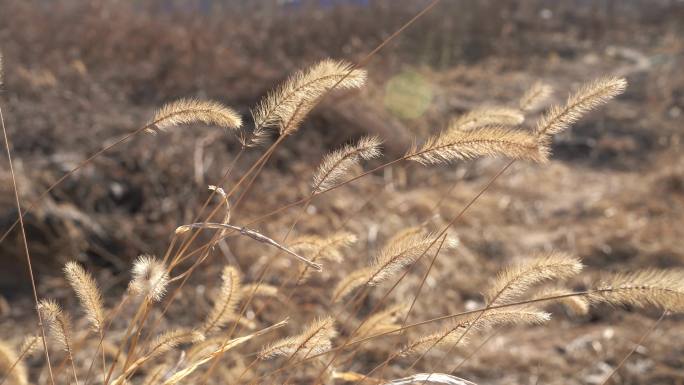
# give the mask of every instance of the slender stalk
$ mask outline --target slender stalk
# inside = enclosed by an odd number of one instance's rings
[[[602,381],[600,385],[607,385],[610,380],[636,351],[659,325],[663,320],[669,313],[666,309],[661,315],[646,331],[640,338],[633,348],[619,363],[606,378]]]
[[[55,385],[49,354],[45,330],[41,314],[38,308],[39,303],[36,286],[28,244],[25,228],[23,220],[23,215],[19,215],[19,221],[23,245],[31,283],[34,302],[43,344],[51,384]],[[21,214],[21,207],[17,183],[14,171],[8,136],[1,107],[0,109],[0,124],[2,128],[5,146],[12,180],[15,202],[17,208],[17,212]]]

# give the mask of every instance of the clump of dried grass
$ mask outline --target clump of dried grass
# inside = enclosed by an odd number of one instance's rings
[[[328,369],[340,351],[347,351],[352,359],[365,342],[384,336],[401,339],[404,345],[394,356],[425,355],[435,348],[454,348],[474,337],[467,334],[510,325],[540,325],[549,320],[550,314],[540,309],[548,303],[559,302],[577,314],[586,314],[590,306],[602,303],[640,307],[650,305],[672,312],[684,312],[684,273],[678,270],[650,270],[616,275],[586,291],[577,293],[557,285],[581,272],[582,264],[578,259],[561,252],[550,252],[515,264],[503,270],[484,291],[484,308],[438,318],[434,322],[450,319],[448,324],[410,340],[402,331],[410,327],[405,323],[413,306],[403,302],[381,309],[379,302],[364,319],[354,319],[357,328],[347,333],[347,322],[358,315],[358,307],[350,309],[338,302],[362,286],[352,306],[371,300],[364,293],[402,274],[390,291],[399,284],[411,267],[429,251],[441,250],[450,225],[438,233],[427,232],[424,225],[407,228],[389,239],[369,263],[343,276],[334,272],[330,276],[339,279],[337,285],[315,289],[332,298],[332,307],[325,306],[315,312],[325,316],[309,317],[308,308],[280,295],[288,280],[278,287],[264,282],[265,271],[259,276],[242,275],[234,264],[223,267],[219,288],[210,298],[212,304],[205,319],[198,325],[158,330],[170,305],[196,267],[208,258],[216,245],[226,237],[237,233],[296,257],[305,264],[295,271],[294,290],[311,282],[307,279],[327,261],[346,264],[345,250],[358,240],[355,234],[338,229],[327,236],[308,235],[277,241],[258,231],[231,224],[231,213],[241,200],[233,196],[245,180],[253,180],[277,144],[273,145],[228,192],[216,185],[209,188],[221,197],[221,204],[204,221],[178,227],[169,251],[162,260],[143,255],[134,262],[128,289],[117,306],[106,310],[96,281],[79,265],[70,261],[63,270],[93,330],[99,334],[98,348],[103,352],[103,380],[107,385],[134,382],[144,373],[144,384],[175,384],[208,380],[224,353],[242,359],[251,355],[237,348],[286,324],[284,320],[240,337],[241,327],[253,330],[268,322],[268,317],[252,306],[254,296],[276,298],[285,304],[284,312],[311,321],[297,334],[261,342],[255,359],[234,382],[240,383],[246,373],[257,375],[260,363],[270,358],[287,357],[283,371],[322,355],[334,353],[333,359],[320,370],[319,379],[327,373],[333,378],[363,381],[367,376]],[[445,130],[410,148],[404,157],[371,170],[375,171],[405,159],[425,165],[439,165],[483,157],[499,157],[543,163],[549,161],[551,136],[567,128],[587,112],[620,94],[626,86],[624,79],[610,77],[591,82],[572,94],[565,104],[550,108],[530,131],[522,127],[527,112],[540,108],[552,89],[543,83],[535,83],[518,101],[516,107],[481,107],[453,120]],[[281,140],[295,133],[309,112],[332,88],[351,89],[363,86],[367,73],[344,61],[325,60],[294,74],[269,94],[253,109],[254,127],[250,133],[238,133],[244,150],[264,142],[273,127]],[[217,102],[184,99],[164,105],[145,127],[154,132],[185,124],[202,123],[236,130],[242,127],[242,118],[233,110]],[[364,137],[325,156],[314,175],[308,203],[316,196],[348,183],[344,180],[361,161],[380,157],[380,137]],[[74,357],[84,341],[75,341],[69,316],[52,300],[42,300],[38,306],[54,340],[67,355],[72,367],[74,382],[79,383]],[[37,344],[35,337],[17,352],[0,340],[0,374],[20,384],[28,382],[22,360]],[[180,242],[181,236],[204,229],[218,230],[207,247],[199,249],[199,257],[188,251],[197,233]],[[114,320],[120,320],[130,298],[134,298],[135,310],[124,333],[115,333],[117,341],[106,333]],[[401,383],[418,378],[424,382],[455,381],[454,377],[433,373],[389,382]],[[281,371],[277,368],[249,381],[260,382]],[[221,224],[210,220],[223,207],[224,213]],[[108,368],[104,358],[105,350],[115,352]],[[532,291],[537,285],[549,282],[555,286]],[[194,258],[189,268],[175,262]],[[346,319],[330,308],[349,311]],[[163,299],[163,311],[150,316]]]

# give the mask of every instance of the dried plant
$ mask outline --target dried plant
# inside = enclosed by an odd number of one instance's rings
[[[598,79],[583,86],[568,98],[567,102],[563,105],[558,105],[551,108],[538,122],[536,128],[536,132],[540,137],[557,134],[573,124],[587,112],[607,102],[626,90],[627,83],[624,78],[610,77]]]
[[[337,334],[335,327],[335,320],[331,317],[325,317],[314,321],[306,327],[302,333],[296,336],[287,337],[277,341],[263,348],[259,354],[259,358],[263,360],[281,356],[291,356],[300,355],[304,358],[324,352],[330,349],[332,345],[332,340]]]
[[[557,298],[556,300],[543,303],[543,305],[553,303],[551,302],[556,302],[562,305],[574,314],[577,315],[586,315],[589,310],[589,302],[586,297],[576,296],[571,296],[573,291],[565,288],[555,287],[551,287],[540,290],[530,297],[530,300],[535,300],[547,298]]]
[[[530,111],[534,110],[538,108],[546,101],[553,91],[551,86],[540,81],[537,81],[527,90],[521,98],[519,102],[519,109],[524,112]]]
[[[255,337],[268,333],[287,324],[287,319],[282,321],[254,333],[233,339],[223,344],[217,349],[207,354],[201,358],[193,362],[183,369],[177,371],[162,383],[164,385],[171,385],[178,384],[182,380],[189,376],[202,366],[212,361],[215,357],[240,345],[250,340]]]
[[[0,385],[7,381],[11,384],[22,385],[27,385],[28,383],[27,369],[23,362],[21,353],[17,354],[11,346],[0,339]]]
[[[345,297],[357,288],[364,285],[369,281],[369,277],[372,276],[373,272],[372,268],[366,267],[354,271],[348,274],[341,280],[337,284],[333,291],[332,298],[332,302],[335,302]]]
[[[59,304],[52,300],[44,300],[39,301],[38,309],[43,317],[44,322],[47,324],[50,334],[67,354],[71,363],[75,384],[79,383],[74,361],[71,320],[68,314],[64,313]]]
[[[64,313],[60,305],[56,302],[52,300],[41,300],[39,303],[39,309],[44,317],[44,319],[48,326],[52,337],[54,338],[65,351],[70,351],[72,343],[71,338],[71,333],[72,333],[70,317]]]
[[[350,246],[357,241],[356,235],[348,232],[341,231],[333,234],[327,237],[311,236],[312,235],[296,237],[290,244],[290,248],[305,253],[310,256],[312,262],[323,262],[327,261],[342,262],[343,255],[341,250]],[[309,278],[311,272],[308,266],[304,266],[301,270],[301,272],[296,283],[299,284]]]
[[[434,235],[430,234],[417,234],[417,235],[405,237],[397,242],[386,245],[377,255],[371,264],[367,282],[368,285],[376,285],[386,280],[403,268],[413,263],[419,257],[426,252],[433,242]]]
[[[490,286],[487,291],[486,297],[489,304],[493,306],[510,302],[525,294],[528,289],[534,285],[544,281],[555,279],[567,279],[579,273],[582,269],[582,264],[578,259],[562,253],[556,252],[551,252],[514,265],[502,271]]]
[[[525,131],[498,126],[486,126],[470,130],[449,129],[428,139],[420,149],[411,149],[408,158],[425,165],[444,164],[459,160],[470,159],[487,156],[526,160],[543,163],[548,160],[548,150],[540,145],[536,137]]]
[[[250,284],[242,286],[240,296],[247,296],[251,295],[256,296],[276,298],[281,298],[280,293],[278,288],[272,285],[261,283],[263,284]]]
[[[462,344],[467,342],[466,334],[470,329],[479,330],[504,325],[512,325],[521,324],[538,325],[550,320],[550,314],[527,307],[512,307],[514,308],[492,310],[484,313],[480,316],[467,318],[456,323],[452,326],[446,328],[441,331],[423,336],[411,342],[401,349],[401,355],[420,354],[424,354],[431,349],[458,344]]]
[[[366,72],[360,69],[356,69],[349,63],[327,59],[312,66],[307,70],[295,73],[276,89],[268,94],[259,104],[252,113],[255,123],[255,127],[251,138],[242,139],[244,146],[252,146],[262,143],[268,136],[266,129],[272,127],[277,127],[280,136],[294,133],[303,119],[325,93],[334,87],[340,89],[360,88],[366,81]]]
[[[200,342],[204,339],[204,335],[198,331],[192,330],[177,329],[175,330],[168,331],[158,336],[151,342],[147,348],[146,355],[147,359],[161,355],[176,348],[178,345],[194,342]]]
[[[630,305],[640,307],[651,305],[674,312],[684,312],[684,271],[677,269],[665,270],[649,269],[625,274],[615,274],[597,287],[597,292],[591,294],[590,299],[595,302],[605,302],[617,305]]]
[[[194,99],[180,99],[180,100],[169,103],[160,108],[149,123],[149,127],[148,131],[152,133],[170,128],[179,125],[201,122],[208,125],[214,125],[231,129],[236,129],[241,127],[242,121],[239,115],[232,109],[214,101],[205,101]]]
[[[145,297],[155,302],[160,301],[166,292],[166,287],[169,281],[169,277],[166,266],[162,262],[151,256],[143,255],[138,257],[133,266],[132,273],[133,278],[129,284],[129,291],[136,295]]]
[[[668,312],[684,312],[684,272],[677,270],[648,270],[615,275],[593,288],[579,293],[558,285],[582,271],[580,260],[561,252],[548,252],[505,268],[485,290],[484,307],[415,324],[406,323],[418,299],[387,306],[385,301],[420,258],[445,238],[447,247],[457,248],[459,242],[447,236],[454,219],[440,232],[430,233],[439,203],[425,222],[397,232],[376,252],[369,264],[343,275],[350,261],[348,250],[359,251],[358,227],[344,223],[332,231],[289,238],[305,213],[298,217],[285,237],[278,241],[246,226],[253,226],[258,220],[240,226],[230,223],[233,211],[248,194],[253,181],[276,146],[272,146],[227,192],[220,186],[230,181],[229,172],[219,185],[208,188],[222,201],[210,215],[178,228],[163,261],[143,254],[134,262],[128,291],[114,309],[106,309],[96,281],[78,264],[70,261],[63,270],[83,309],[89,325],[100,335],[97,348],[103,351],[104,384],[122,385],[143,379],[144,384],[208,383],[214,369],[223,365],[222,357],[225,353],[243,373],[239,378],[220,379],[241,384],[242,376],[261,375],[244,383],[277,383],[273,376],[328,353],[333,357],[327,365],[318,360],[312,368],[321,371],[316,383],[322,378],[393,384],[425,383],[472,384],[449,374],[424,373],[384,383],[383,375],[372,377],[349,371],[337,372],[338,365],[354,365],[353,359],[358,352],[368,353],[363,343],[384,336],[396,339],[398,350],[385,363],[397,356],[426,355],[433,349],[460,347],[474,336],[467,334],[512,325],[542,325],[551,315],[540,308],[557,302],[579,315],[587,314],[589,306],[602,303],[640,307],[655,306]],[[451,121],[445,131],[424,140],[422,146],[410,148],[407,154],[348,181],[343,180],[363,161],[381,157],[381,137],[367,136],[327,154],[313,174],[310,192],[300,201],[307,209],[318,195],[406,159],[425,165],[438,165],[483,157],[499,157],[543,163],[548,161],[551,136],[567,128],[587,112],[625,91],[625,79],[610,77],[591,82],[572,94],[565,104],[550,108],[530,131],[522,127],[526,113],[540,108],[551,94],[551,87],[538,81],[511,107],[479,107]],[[354,89],[365,85],[366,71],[344,61],[324,60],[303,71],[297,72],[265,97],[252,111],[255,126],[250,134],[238,133],[244,151],[266,140],[272,128],[278,131],[278,143],[296,132],[308,114],[331,89]],[[216,253],[218,242],[236,234],[276,248],[273,260],[284,253],[305,264],[289,272],[278,270],[279,275],[267,276],[270,261],[258,274],[239,257],[235,264],[222,267],[220,287],[209,295],[212,305],[205,319],[194,325],[168,315],[178,292],[197,281],[188,279],[198,266]],[[237,112],[217,102],[183,99],[161,106],[146,128],[153,133],[179,125],[201,123],[237,131],[243,124]],[[74,339],[69,317],[54,300],[42,300],[38,307],[54,339],[67,354],[77,384],[79,372],[74,364],[75,349],[84,354],[93,344],[88,335]],[[22,385],[29,382],[23,360],[39,344],[33,336],[15,353],[13,348],[0,340],[0,375]],[[272,322],[270,299],[280,300],[284,312],[300,320],[312,313],[330,315],[313,320],[297,334],[259,342],[249,342],[287,324],[283,321],[264,328]],[[410,340],[404,330],[450,319],[433,331]],[[215,229],[211,241],[193,251],[191,247],[201,234],[192,230]],[[287,362],[278,370],[259,368],[267,359],[287,356]],[[378,301],[373,295],[363,296],[403,273]],[[363,286],[350,305],[336,303]],[[311,296],[294,296],[306,283],[312,288]],[[322,270],[325,263],[326,271],[319,279],[309,279],[311,275]],[[169,283],[181,282],[165,299]],[[259,295],[267,305],[255,306],[252,300]],[[347,340],[334,346],[338,339],[338,326]],[[126,331],[104,332],[126,323]],[[194,261],[190,267],[166,261]],[[429,269],[419,287],[432,279]],[[332,304],[315,302],[330,295]],[[350,361],[336,361],[339,351]],[[130,302],[137,307],[128,320]],[[106,367],[105,353],[115,357]],[[534,291],[543,282],[554,286]],[[336,287],[328,286],[330,279],[339,279]],[[251,365],[243,365],[248,356],[255,359]],[[490,185],[465,206],[466,210]],[[223,219],[213,219],[223,209]],[[282,383],[299,382],[288,377]],[[264,282],[283,282],[279,287]],[[255,354],[255,346],[265,346]],[[232,193],[243,192],[238,199]],[[203,293],[204,284],[196,290]]]
[[[449,130],[458,130],[465,131],[490,126],[517,126],[524,122],[525,117],[519,109],[504,107],[481,107],[470,111],[458,118],[453,120],[449,125]]]
[[[390,332],[400,328],[401,326],[398,322],[400,317],[408,310],[409,306],[405,303],[400,303],[389,307],[387,309],[377,312],[371,316],[358,328],[354,334],[356,338],[362,338],[377,334]]]
[[[230,317],[234,315],[234,311],[242,296],[241,285],[241,279],[238,271],[233,266],[225,266],[221,274],[222,284],[218,294],[215,299],[214,305],[211,311],[205,321],[202,329],[204,333],[208,333],[215,329],[220,328],[230,321]]]
[[[347,173],[351,168],[358,164],[361,159],[368,160],[375,158],[381,155],[380,147],[382,142],[378,137],[372,136],[361,138],[355,145],[347,145],[342,148],[332,152],[325,156],[314,175],[312,185],[312,193],[318,193],[331,187],[340,181]]]
[[[74,262],[68,262],[64,269],[67,280],[75,292],[80,301],[82,307],[94,331],[101,332],[104,326],[104,308],[100,291],[94,279],[78,264]]]

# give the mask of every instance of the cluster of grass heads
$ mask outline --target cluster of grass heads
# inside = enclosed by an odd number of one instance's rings
[[[548,85],[536,83],[510,107],[482,107],[454,119],[442,131],[409,147],[404,155],[356,175],[351,174],[367,160],[381,158],[382,137],[364,137],[326,155],[313,176],[309,195],[253,220],[237,224],[230,214],[249,197],[249,189],[280,143],[296,133],[311,110],[332,90],[363,88],[368,73],[357,66],[338,60],[324,60],[296,73],[265,96],[252,112],[254,125],[246,129],[238,112],[215,101],[184,99],[162,106],[148,123],[126,136],[122,141],[143,132],[157,133],[199,123],[231,132],[242,145],[235,158],[271,143],[234,183],[227,185],[232,168],[216,183],[193,223],[179,225],[162,256],[140,256],[133,265],[128,288],[115,306],[106,307],[98,284],[82,266],[70,261],[63,271],[81,306],[81,315],[90,327],[89,333],[75,333],[71,316],[54,300],[35,298],[39,326],[19,348],[0,341],[0,384],[28,384],[30,377],[42,383],[109,384],[301,383],[320,384],[337,380],[364,383],[469,383],[449,375],[458,369],[443,365],[453,349],[461,348],[487,330],[522,324],[540,325],[551,319],[546,306],[556,302],[579,314],[586,313],[591,306],[610,305],[653,306],[667,313],[684,311],[684,272],[676,270],[644,270],[615,275],[577,292],[562,285],[564,281],[582,273],[582,261],[559,250],[534,255],[505,268],[483,289],[483,307],[412,323],[407,322],[436,260],[444,249],[459,247],[448,231],[500,175],[517,161],[545,164],[551,156],[550,140],[590,111],[624,92],[626,80],[612,76],[591,81],[570,94],[566,102],[549,108],[532,128],[523,126],[527,112],[539,107],[552,91]],[[345,259],[346,248],[358,239],[355,234],[334,229],[327,235],[295,235],[295,229],[309,205],[319,196],[402,161],[428,167],[487,157],[505,158],[509,161],[472,200],[439,231],[429,231],[426,225],[409,227],[397,233],[362,267],[344,276],[332,273],[325,294],[328,301],[318,310],[289,308],[289,314],[326,314],[312,317],[294,333],[283,335],[288,318],[269,324],[255,324],[254,298],[285,302],[305,287],[310,277]],[[164,320],[170,306],[188,287],[189,278],[203,264],[209,263],[215,247],[223,238],[239,236],[272,248],[273,252],[255,280],[248,282],[233,265],[223,267],[218,290],[212,295],[213,307],[196,325],[166,329]],[[379,338],[393,339],[397,349],[371,370],[363,374],[353,371],[356,356]],[[389,295],[422,259],[430,264],[416,293],[404,303],[388,303]],[[288,207],[302,207],[284,237],[278,239],[251,228]],[[398,358],[411,360],[404,379],[385,380],[384,369]],[[264,283],[276,262],[291,258],[291,267],[277,287]],[[442,350],[441,358],[429,363],[430,373],[412,373],[413,368],[433,350]],[[40,351],[44,354],[43,369],[28,373],[25,358]],[[383,290],[383,296],[362,313],[372,290]],[[241,363],[234,372],[221,367],[223,359]],[[247,343],[262,346],[256,353],[239,349]],[[422,335],[411,339],[404,332],[410,329],[421,330]],[[202,233],[210,233],[209,242],[198,242]],[[10,146],[5,135],[7,152],[11,164]],[[25,212],[19,208],[19,227]],[[124,330],[115,328],[123,318]]]

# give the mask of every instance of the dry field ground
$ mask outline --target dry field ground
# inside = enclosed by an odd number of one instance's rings
[[[418,20],[368,61],[366,87],[327,96],[298,130],[278,148],[231,217],[233,223],[244,223],[309,195],[312,175],[324,154],[369,132],[384,139],[384,159],[365,163],[365,170],[402,155],[415,139],[440,131],[452,118],[481,105],[516,106],[523,92],[539,79],[555,90],[543,107],[562,102],[580,84],[603,75],[625,76],[630,84],[625,93],[554,138],[549,164],[516,162],[474,204],[449,232],[459,244],[440,253],[409,319],[409,323],[484,306],[482,294],[501,268],[533,251],[558,249],[579,257],[586,266],[582,274],[570,280],[567,286],[580,291],[603,274],[649,267],[684,269],[684,73],[684,4],[680,1],[443,1]],[[427,4],[423,1],[373,1],[329,6],[281,5],[262,0],[239,5],[206,2],[40,1],[0,0],[0,50],[3,54],[4,80],[0,97],[24,207],[62,175],[102,147],[146,123],[160,105],[183,96],[217,100],[236,109],[251,124],[249,110],[268,91],[294,71],[327,57],[357,62]],[[79,314],[78,303],[60,271],[67,260],[82,262],[100,284],[107,307],[114,307],[125,290],[132,261],[140,254],[163,255],[177,226],[190,223],[209,194],[206,187],[219,181],[241,148],[237,140],[218,128],[194,125],[155,135],[139,135],[98,157],[39,201],[25,223],[40,296],[57,299],[71,314]],[[298,270],[292,259],[280,258],[264,281],[283,290],[277,298],[256,298],[246,317],[258,329],[290,316],[290,323],[278,336],[295,334],[313,318],[342,310],[329,304],[330,289],[343,275],[363,266],[397,231],[424,223],[430,231],[440,231],[507,162],[503,159],[485,159],[427,168],[404,161],[316,198],[302,215],[299,206],[284,210],[253,227],[275,239],[282,238],[297,217],[295,233],[324,235],[344,229],[358,240],[300,289],[286,279]],[[552,306],[553,319],[542,326],[513,326],[474,335],[469,345],[450,352],[434,350],[409,371],[414,358],[397,358],[381,373],[386,380],[420,372],[446,372],[469,356],[455,374],[478,384],[598,384],[635,345],[662,311],[601,305],[578,317],[559,306]],[[273,250],[246,237],[233,237],[219,243],[190,279],[162,322],[163,328],[191,326],[211,309],[210,293],[219,285],[222,266],[230,263],[240,271],[244,282],[255,282]],[[672,314],[643,342],[611,381],[623,384],[684,384],[684,317]],[[20,233],[13,230],[0,246],[0,338],[14,345],[36,330],[34,308]],[[401,342],[434,329],[429,326],[369,342],[352,360],[337,362],[335,370],[367,373],[391,354]],[[215,383],[230,383],[245,370],[249,379],[281,365],[282,361],[246,369],[265,340],[257,340],[220,361]],[[0,169],[0,229],[4,233],[18,217],[6,157]],[[428,261],[421,261],[387,298],[387,304],[407,301],[415,294],[428,267]],[[227,190],[265,150],[255,147],[238,159]],[[391,286],[389,282],[374,288],[361,306],[361,316],[369,312]],[[32,382],[48,383],[39,353],[27,360]],[[133,308],[113,323],[122,334]],[[86,319],[75,318],[76,337],[86,332]],[[523,127],[532,127],[543,108],[527,115]],[[262,383],[278,383],[286,378],[275,377]],[[211,239],[204,233],[196,244]]]

